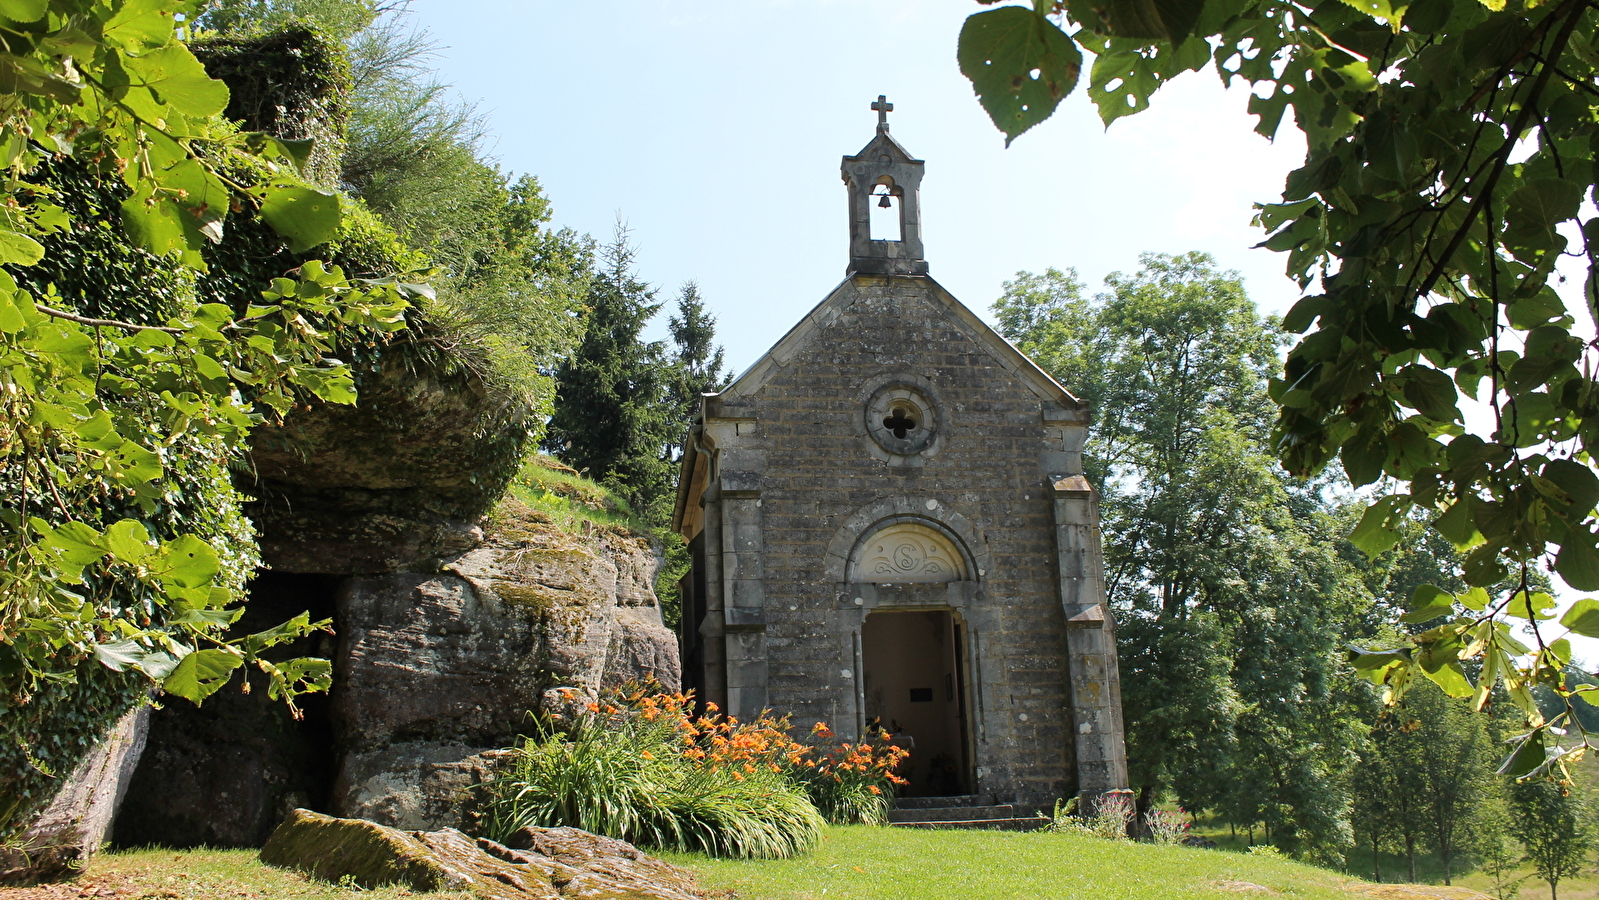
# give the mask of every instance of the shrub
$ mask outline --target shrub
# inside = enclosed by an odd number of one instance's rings
[[[1187,818],[1183,810],[1179,808],[1175,813],[1161,810],[1152,810],[1144,816],[1145,826],[1151,841],[1158,844],[1180,844],[1185,839],[1192,824]]]
[[[1073,798],[1064,805],[1057,801],[1047,831],[1080,833],[1111,840],[1128,840],[1128,827],[1136,815],[1134,802],[1127,792],[1113,791],[1101,796],[1091,816],[1079,813],[1077,798]]]
[[[889,743],[890,734],[879,731],[879,743],[846,743],[830,748],[806,748],[809,752],[791,765],[792,776],[804,785],[810,798],[827,821],[834,824],[885,824],[893,788],[908,783],[895,773],[909,751]],[[813,739],[830,740],[834,735],[824,723],[817,722],[812,731]]]
[[[889,743],[885,732],[877,742],[807,745],[792,739],[790,720],[765,714],[750,723],[720,714],[712,703],[704,715],[693,715],[691,694],[667,694],[653,684],[623,691],[555,718],[517,750],[516,764],[496,784],[489,819],[490,836],[503,839],[521,827],[569,825],[655,848],[702,851],[721,856],[772,858],[793,856],[808,849],[819,836],[821,822],[882,824],[895,785],[906,783],[894,773],[908,752]],[[826,743],[834,735],[819,722],[811,731],[812,739]]]
[[[823,820],[800,787],[784,773],[790,746],[784,722],[766,717],[748,725],[717,715],[690,717],[687,695],[646,695],[637,692],[622,703],[590,704],[566,722],[564,734],[548,726],[539,736],[525,741],[511,770],[496,783],[489,819],[489,835],[502,840],[523,826],[572,826],[650,847],[749,858],[787,858],[806,851],[819,839]]]

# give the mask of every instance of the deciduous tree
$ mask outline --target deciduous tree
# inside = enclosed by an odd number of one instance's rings
[[[1540,681],[1564,692],[1559,674],[1571,656],[1559,629],[1599,636],[1599,603],[1584,601],[1530,648],[1513,635],[1507,616],[1539,626],[1553,604],[1529,585],[1532,572],[1547,565],[1576,590],[1599,589],[1599,541],[1593,513],[1599,496],[1592,455],[1599,446],[1599,348],[1576,324],[1599,300],[1599,219],[1583,218],[1595,181],[1599,10],[1588,0],[1354,0],[1314,4],[1284,0],[1038,0],[975,13],[961,30],[957,61],[1008,142],[1048,116],[1079,80],[1086,52],[1093,55],[1087,91],[1107,124],[1147,107],[1162,85],[1186,71],[1212,68],[1227,84],[1240,80],[1255,89],[1247,102],[1261,134],[1271,138],[1290,119],[1307,137],[1307,158],[1288,178],[1280,202],[1261,204],[1257,221],[1305,293],[1283,322],[1298,338],[1269,391],[1278,409],[1270,446],[1290,472],[1309,475],[1337,462],[1356,486],[1381,484],[1353,542],[1372,555],[1392,546],[1413,510],[1465,553],[1460,576],[1471,590],[1430,594],[1445,623],[1414,635],[1402,649],[1364,654],[1356,664],[1397,698],[1421,676],[1482,705],[1500,681],[1534,727],[1514,749],[1511,775],[1540,772],[1574,744],[1550,740],[1548,728],[1580,725],[1566,712],[1548,721],[1527,686]],[[1562,292],[1561,258],[1581,274]],[[1482,404],[1487,416],[1468,420],[1461,400]],[[1482,674],[1474,687],[1464,675],[1467,663]]]
[[[1108,591],[1118,614],[1131,777],[1145,809],[1171,788],[1188,809],[1214,809],[1242,825],[1263,824],[1279,847],[1332,859],[1349,840],[1344,771],[1350,745],[1361,740],[1352,705],[1363,692],[1338,670],[1336,646],[1347,623],[1356,617],[1366,595],[1353,570],[1334,552],[1335,538],[1313,492],[1282,475],[1264,449],[1272,415],[1265,382],[1276,363],[1279,338],[1248,301],[1235,274],[1218,272],[1203,253],[1172,257],[1148,254],[1138,274],[1109,276],[1106,293],[1088,301],[1074,272],[1021,273],[995,305],[1004,333],[1088,401],[1097,413],[1084,462],[1102,496]]]

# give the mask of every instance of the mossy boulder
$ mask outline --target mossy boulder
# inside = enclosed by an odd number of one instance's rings
[[[704,896],[688,871],[644,855],[630,844],[570,828],[522,829],[510,847],[448,828],[430,832],[402,831],[359,819],[337,818],[297,809],[277,829],[259,855],[265,864],[296,869],[324,880],[338,882],[347,879],[364,888],[398,884],[420,891],[459,890],[486,900],[699,900]]]

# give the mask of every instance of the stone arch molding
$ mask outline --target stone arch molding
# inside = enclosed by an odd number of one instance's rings
[[[920,581],[982,581],[991,567],[991,556],[982,533],[970,519],[936,498],[902,496],[879,499],[856,510],[839,527],[829,545],[824,562],[824,578],[828,583],[869,582],[906,582],[906,578],[876,577],[868,571],[855,574],[851,562],[872,556],[875,549],[866,545],[874,535],[898,533],[916,537],[926,543],[938,541],[959,561],[960,577],[955,579],[922,577]]]

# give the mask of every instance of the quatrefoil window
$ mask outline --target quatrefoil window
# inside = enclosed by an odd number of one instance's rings
[[[918,457],[930,448],[937,437],[940,415],[928,393],[914,385],[896,381],[881,386],[867,398],[864,425],[872,440],[890,455],[890,460]]]
[[[916,428],[917,424],[904,407],[896,406],[890,416],[884,419],[883,423],[885,428],[892,432],[897,439],[905,439],[908,433]]]

